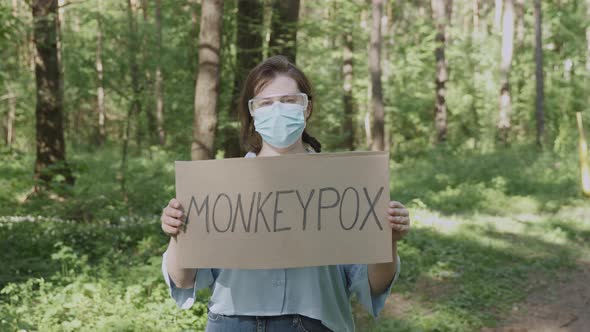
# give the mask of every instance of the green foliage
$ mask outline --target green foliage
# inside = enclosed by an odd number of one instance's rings
[[[126,3],[104,0],[100,14],[94,2],[77,1],[62,7],[60,33],[67,159],[77,180],[73,188],[58,180],[50,185],[63,198],[50,193],[32,194],[35,145],[35,85],[30,6],[19,0],[16,17],[9,1],[0,1],[0,114],[3,123],[9,107],[8,97],[16,96],[16,141],[11,148],[0,147],[0,217],[0,302],[0,330],[126,330],[202,329],[205,323],[206,295],[189,311],[179,311],[169,297],[160,272],[161,254],[167,244],[155,217],[174,194],[173,160],[189,160],[192,135],[200,8],[195,2],[162,1],[162,50],[155,54],[154,3],[136,10],[137,40],[129,40]],[[496,147],[501,33],[492,27],[493,7],[480,7],[480,28],[472,26],[471,0],[455,0],[446,53],[450,74],[445,98],[449,109],[448,143],[432,150],[435,59],[434,29],[428,1],[386,1],[382,62],[387,135],[392,139],[392,198],[410,204],[416,226],[400,247],[403,271],[397,289],[416,303],[405,320],[381,319],[365,327],[379,331],[469,331],[492,325],[531,290],[526,279],[532,274],[548,279],[558,271],[570,269],[579,255],[589,254],[584,245],[590,241],[589,213],[578,191],[574,112],[582,112],[587,123],[589,73],[585,70],[588,18],[583,0],[543,1],[543,29],[547,147],[544,153],[529,145],[535,138],[535,102],[534,23],[532,6],[524,6],[523,31],[517,33],[510,77],[513,105],[510,147]],[[368,1],[305,1],[298,27],[298,64],[315,84],[315,110],[308,127],[329,152],[342,149],[342,58],[344,33],[352,32],[354,42],[353,89],[355,104],[355,144],[359,150],[366,149],[365,119],[370,106],[367,48],[371,24],[371,9]],[[216,149],[222,149],[225,129],[237,127],[229,118],[235,69],[236,0],[224,2],[219,108]],[[126,176],[129,200],[125,202],[120,188],[122,136],[132,96],[128,45],[138,45],[133,51],[139,64],[141,112],[131,115],[130,156]],[[99,14],[102,21],[107,144],[97,148],[97,83],[95,66]],[[148,116],[155,109],[154,76],[158,62],[163,74],[165,145],[156,147]],[[263,35],[268,36],[271,8],[265,0]],[[433,285],[441,291],[432,295],[423,286]]]
[[[590,212],[578,196],[574,154],[559,158],[553,153],[538,154],[533,148],[524,146],[486,154],[457,153],[441,149],[421,157],[394,164],[392,170],[392,198],[409,204],[414,227],[408,238],[399,245],[402,273],[394,292],[412,300],[408,316],[400,321],[384,314],[377,321],[365,320],[363,312],[356,312],[360,330],[390,331],[394,327],[404,331],[470,331],[485,326],[491,326],[538,285],[528,283],[533,274],[536,280],[550,280],[555,273],[569,270],[582,255],[590,256],[586,244],[590,239]],[[122,204],[117,180],[118,165],[113,162],[119,149],[106,148],[92,153],[74,150],[72,161],[78,181],[73,195],[64,204],[47,197],[35,197],[22,204],[17,198],[32,185],[31,157],[17,152],[3,152],[0,171],[10,176],[0,178],[0,196],[3,201],[0,222],[0,261],[4,262],[0,276],[0,312],[6,313],[0,321],[0,330],[122,330],[203,329],[206,322],[206,294],[188,311],[179,310],[169,296],[160,271],[161,257],[167,242],[156,217],[174,192],[172,163],[178,156],[155,149],[129,160],[129,204]],[[444,213],[453,213],[454,217],[446,217]]]
[[[97,222],[88,224],[29,217],[3,217],[0,221],[1,257],[3,268],[0,277],[0,310],[3,314],[0,320],[0,330],[79,331],[126,331],[203,329],[206,321],[206,298],[202,297],[190,310],[179,310],[169,295],[161,273],[161,256],[167,240],[159,231],[159,223],[155,218],[137,219],[128,219],[116,224]]]
[[[138,45],[133,53],[138,59],[141,112],[132,115],[131,150],[140,151],[155,143],[147,115],[155,110],[154,81],[156,64],[160,63],[164,80],[164,124],[167,135],[166,149],[188,155],[191,142],[194,111],[194,92],[198,58],[198,36],[200,5],[162,2],[162,50],[155,55],[155,10],[153,2],[136,9],[137,40],[129,41],[126,3],[104,0],[100,14],[93,2],[80,2],[63,7],[60,40],[62,58],[66,138],[69,144],[86,146],[97,141],[96,95],[97,85],[95,63],[97,40],[97,16],[102,19],[103,59],[108,140],[120,144],[132,94],[128,45]],[[371,27],[371,10],[369,2],[329,0],[303,4],[298,27],[298,63],[310,77],[316,89],[314,100],[317,107],[309,126],[310,130],[324,145],[326,151],[342,149],[342,73],[343,33],[352,32],[354,42],[353,91],[355,106],[355,136],[357,149],[366,149],[365,118],[370,105],[368,91],[370,84],[366,51]],[[435,29],[431,17],[430,2],[386,1],[384,12],[382,68],[387,132],[391,138],[393,154],[399,159],[418,156],[432,146],[435,61],[433,52]],[[455,150],[491,151],[495,148],[496,126],[498,112],[500,47],[501,31],[492,28],[494,9],[482,4],[478,28],[473,27],[471,0],[455,1],[450,25],[446,27],[449,37],[445,52],[450,72],[446,96],[449,111],[448,145]],[[558,152],[570,151],[575,145],[575,124],[572,114],[583,110],[587,102],[588,74],[584,67],[587,55],[585,33],[588,20],[583,0],[549,1],[543,3],[544,19],[543,28],[547,146]],[[34,145],[34,74],[31,68],[32,51],[27,43],[32,34],[30,13],[21,1],[15,18],[9,4],[3,2],[0,8],[0,38],[3,60],[0,72],[0,97],[12,92],[17,96],[16,148],[32,152]],[[532,6],[524,6],[522,31],[517,25],[514,56],[510,78],[513,99],[512,126],[509,138],[510,143],[534,142],[535,132],[534,20]],[[226,129],[237,130],[236,123],[229,118],[235,68],[236,1],[226,1],[224,6],[221,63],[221,77],[216,148],[222,149]],[[265,24],[259,30],[266,36],[269,32],[271,6],[264,5]],[[7,112],[7,103],[1,102],[0,113]]]
[[[520,146],[509,149],[482,154],[470,152],[454,152],[447,149],[434,150],[416,159],[393,165],[392,177],[393,198],[406,202],[417,200],[426,207],[447,213],[481,213],[503,215],[528,212],[555,211],[564,205],[584,203],[578,189],[578,162],[574,152],[556,154],[551,152],[541,153],[533,146]]]
[[[67,204],[61,204],[53,197],[45,194],[26,196],[31,194],[33,169],[27,166],[33,164],[34,158],[15,152],[5,152],[3,161],[0,165],[0,171],[8,176],[0,178],[0,198],[4,202],[0,207],[0,215],[42,215],[59,216],[66,219],[82,221],[107,220],[115,221],[124,216],[151,216],[160,212],[174,194],[174,166],[173,161],[183,159],[183,157],[167,153],[156,147],[152,147],[141,156],[129,159],[127,181],[129,201],[124,203],[119,184],[120,170],[120,162],[112,162],[119,158],[119,149],[103,149],[96,151],[90,148],[75,152],[69,162],[77,179],[74,188],[67,188],[68,194]]]

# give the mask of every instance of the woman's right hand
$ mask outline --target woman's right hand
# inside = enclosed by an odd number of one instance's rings
[[[171,236],[175,236],[179,231],[183,223],[183,209],[180,203],[176,198],[172,198],[168,204],[163,210],[161,218],[161,227],[164,233]]]
[[[171,279],[177,287],[189,289],[195,286],[196,269],[184,268],[178,265],[177,255],[178,255],[176,242],[174,238],[179,232],[183,224],[184,215],[182,206],[176,198],[172,198],[168,204],[163,210],[161,218],[161,227],[164,233],[171,236],[166,255],[166,269]]]

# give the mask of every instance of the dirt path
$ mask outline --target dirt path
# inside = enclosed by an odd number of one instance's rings
[[[504,322],[499,324],[500,327],[483,329],[482,332],[551,332],[555,331],[582,332],[590,332],[590,263],[583,263],[579,265],[579,269],[560,276],[554,282],[546,281],[542,282],[537,290],[530,295],[525,302],[513,308],[513,316]]]
[[[578,265],[578,269],[560,274],[554,281],[544,279],[530,282],[535,283],[535,289],[524,302],[514,306],[509,318],[501,322],[494,328],[485,328],[480,331],[483,332],[590,332],[590,262],[583,262]],[[430,314],[429,310],[410,299],[394,293],[388,300],[384,309],[385,316],[403,319],[407,317],[410,312],[418,310],[421,314],[426,315]],[[436,297],[440,287],[429,287],[425,284],[422,288],[431,296]]]

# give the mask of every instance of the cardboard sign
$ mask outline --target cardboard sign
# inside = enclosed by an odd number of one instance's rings
[[[325,154],[301,154],[281,156],[198,161],[176,161],[176,197],[182,204],[186,218],[182,231],[177,235],[178,263],[180,267],[262,269],[361,263],[392,262],[392,239],[387,214],[389,198],[389,156],[387,152],[348,152]]]

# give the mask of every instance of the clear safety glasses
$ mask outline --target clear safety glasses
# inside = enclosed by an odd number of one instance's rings
[[[274,95],[269,96],[254,98],[249,100],[248,105],[250,113],[253,117],[255,112],[259,109],[264,107],[273,105],[277,101],[286,104],[291,104],[300,105],[303,107],[302,110],[305,111],[307,107],[308,103],[308,98],[307,94],[303,93],[298,93],[294,94]]]

